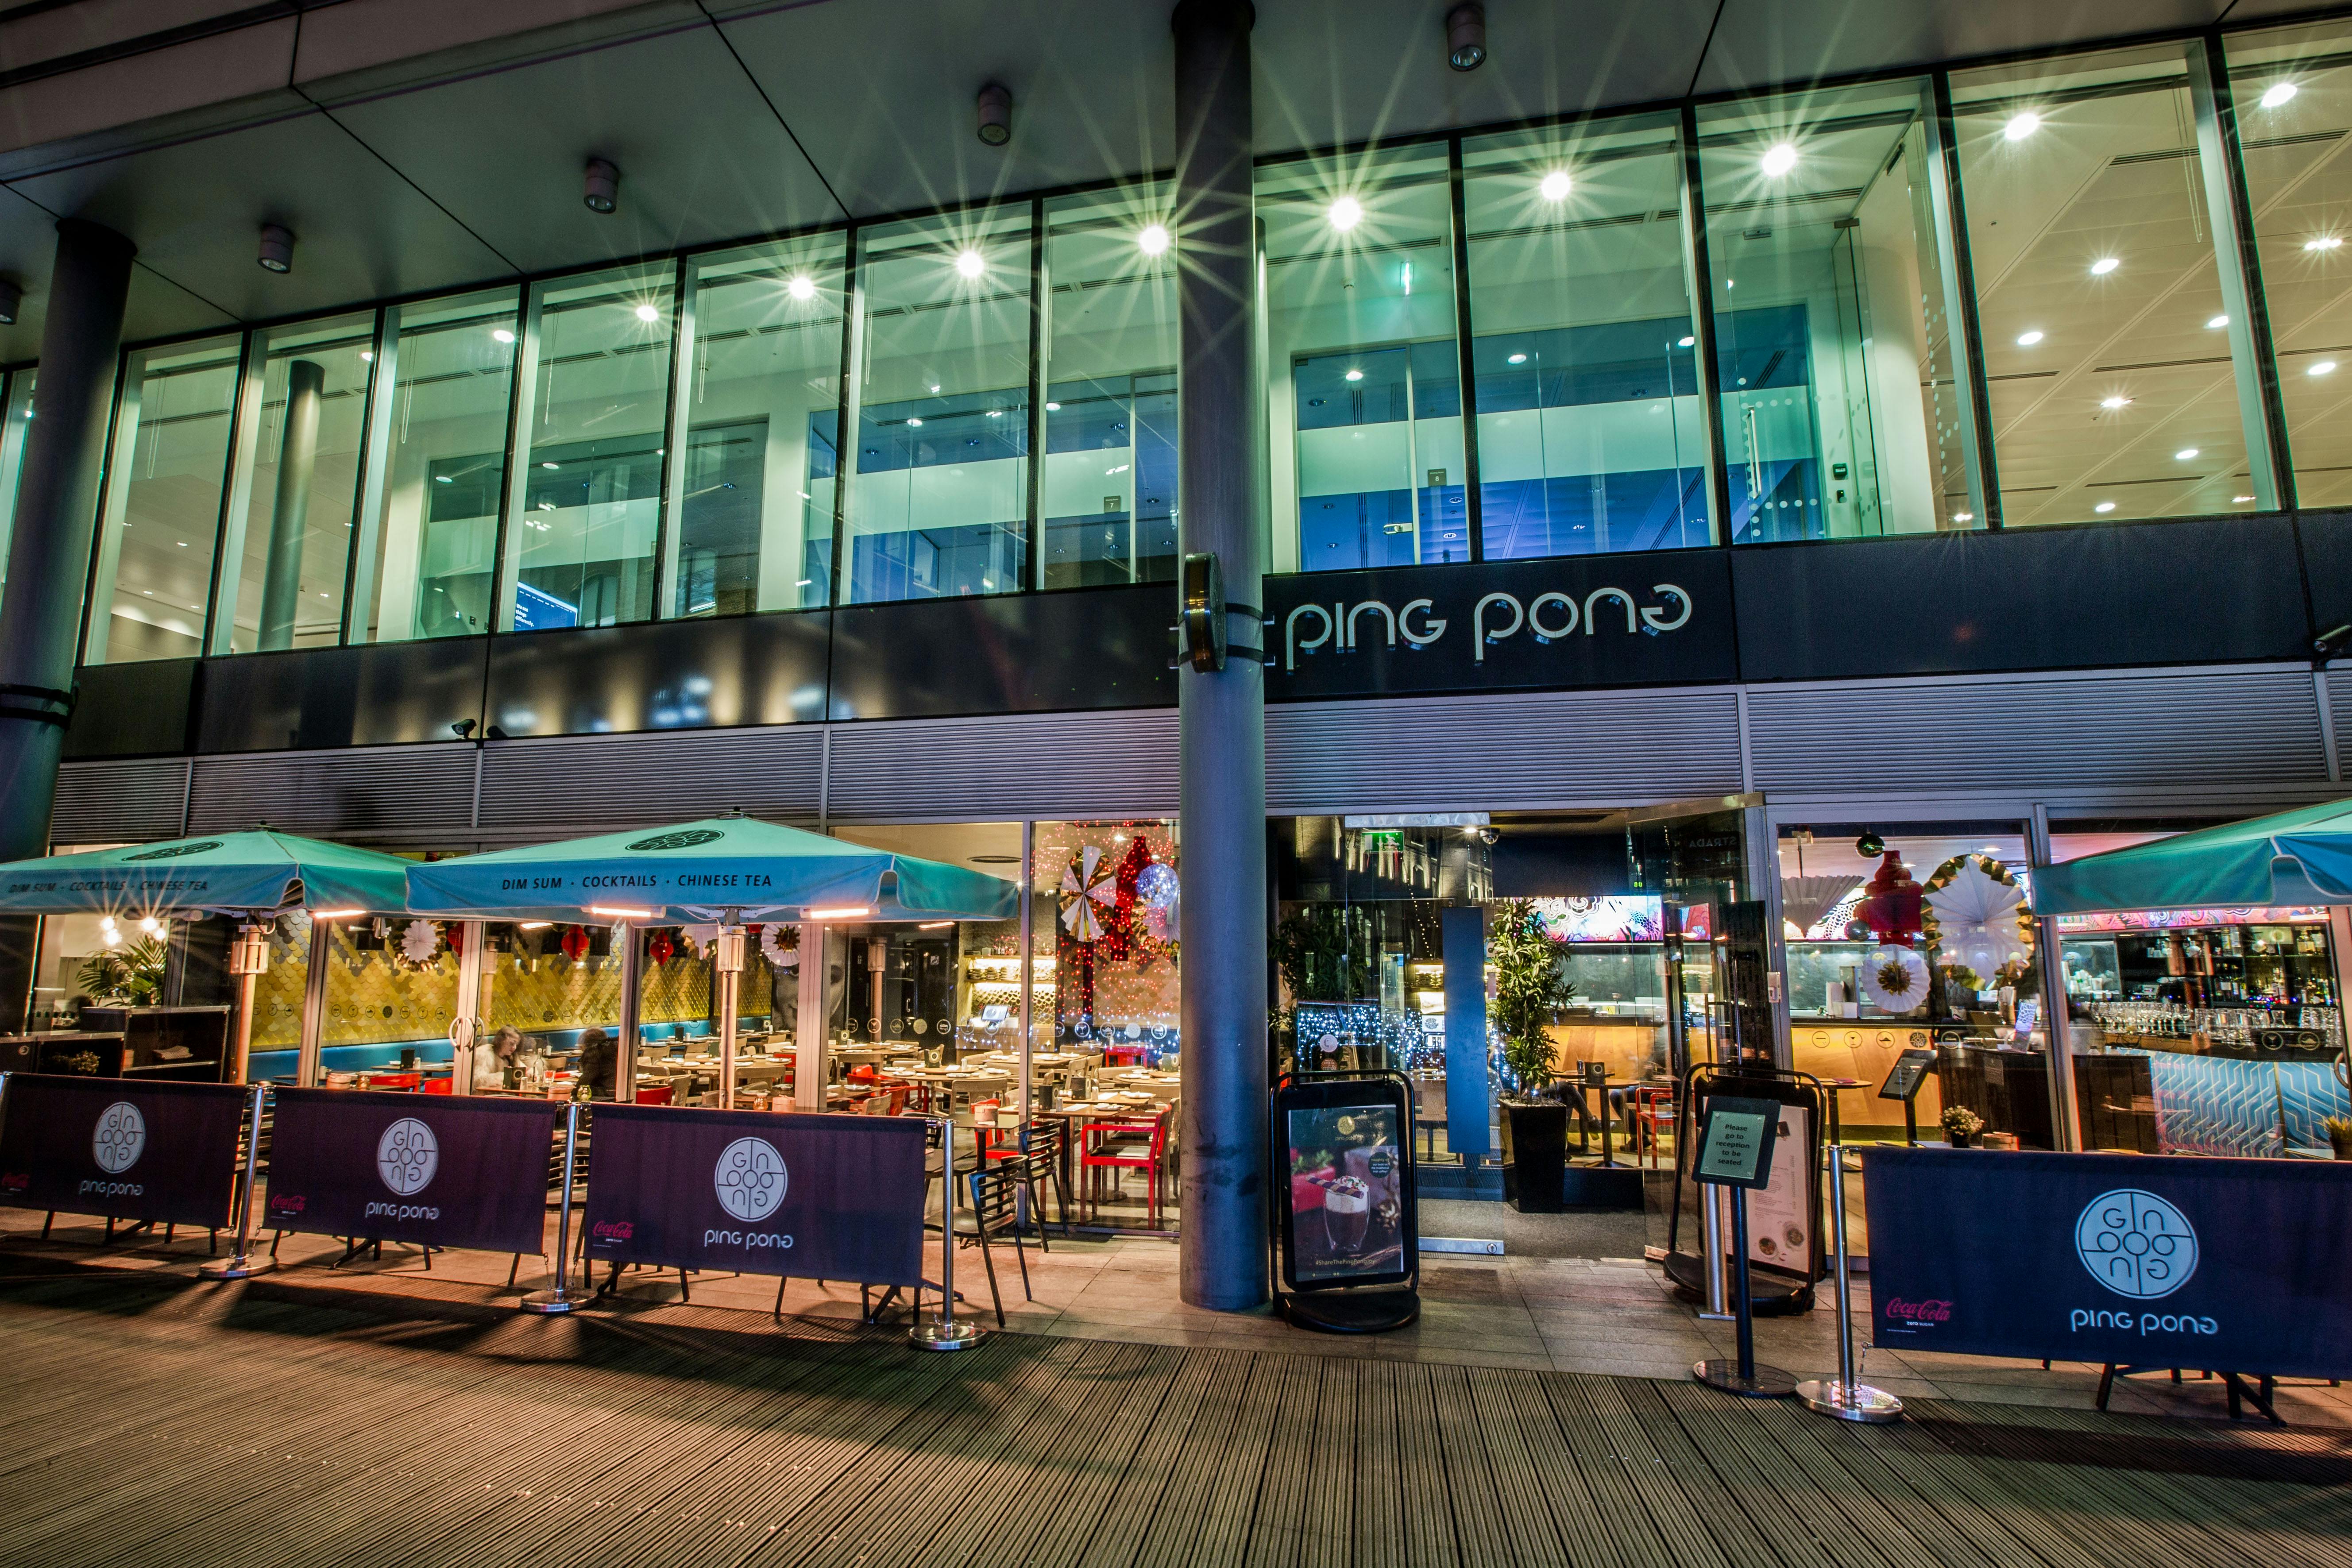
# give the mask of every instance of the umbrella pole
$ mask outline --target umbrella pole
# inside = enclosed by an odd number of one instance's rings
[[[226,1081],[241,1084],[247,1081],[257,983],[259,975],[267,970],[268,959],[268,927],[248,922],[243,925],[230,950],[229,972],[238,979],[238,1000],[231,1059]]]
[[[734,1106],[739,998],[738,989],[745,955],[745,932],[730,919],[714,943],[714,965],[719,984],[719,1101],[721,1110],[731,1110]]]

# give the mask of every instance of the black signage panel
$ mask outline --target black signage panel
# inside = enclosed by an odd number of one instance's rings
[[[1892,1349],[2121,1364],[2201,1367],[2259,1375],[2352,1377],[2352,1257],[2341,1241],[2352,1229],[2352,1183],[2328,1164],[2280,1160],[2185,1159],[1875,1147],[1863,1151],[1874,1316],[1872,1343]]]
[[[214,1227],[228,1224],[243,1110],[249,1090],[235,1085],[55,1077],[19,1073],[8,1077],[0,1122],[0,1204],[30,1209],[98,1215],[110,1218]]]
[[[562,1107],[551,1101],[363,1091],[277,1089],[264,1226],[273,1228],[432,1246],[528,1253],[542,1251],[551,1139]]]
[[[1720,1095],[1707,1099],[1698,1148],[1692,1162],[1693,1180],[1702,1184],[1759,1189],[1769,1186],[1772,1169],[1772,1153],[1784,1108],[1779,1101]]]
[[[1900,1055],[1875,1094],[1878,1099],[1907,1102],[1914,1099],[1924,1082],[1926,1074],[1934,1068],[1937,1058],[1933,1050],[1923,1048],[1906,1048]]]
[[[1270,700],[1498,689],[1619,686],[1730,680],[1737,677],[1730,573],[1724,551],[1696,550],[1296,574],[1265,578],[1265,688]]]
[[[586,1207],[589,1257],[617,1263],[716,1268],[877,1285],[920,1285],[927,1184],[925,1122],[918,1119],[749,1112],[611,1104],[594,1110],[594,1170]]]

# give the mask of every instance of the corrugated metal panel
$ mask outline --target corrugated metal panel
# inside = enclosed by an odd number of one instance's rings
[[[1869,682],[1750,689],[1748,708],[1755,787],[1767,791],[1931,792],[1946,796],[1969,791],[2127,798],[2189,787],[2305,784],[2326,780],[2315,694],[2307,670],[2280,669]]]
[[[818,816],[824,742],[820,725],[792,725],[625,736],[592,736],[492,742],[484,746],[478,826],[485,834],[531,833],[561,837],[608,827],[689,819],[737,808],[759,816],[814,818]]]
[[[1538,809],[1600,804],[1612,806],[1736,792],[1741,787],[1737,694],[1729,689],[1546,693],[1433,699],[1395,699],[1274,706],[1267,713],[1267,804],[1274,813],[1444,809]]]
[[[839,724],[833,726],[827,816],[835,821],[1001,820],[1026,816],[1057,819],[1173,814],[1177,796],[1177,715],[1171,709]]]
[[[188,762],[182,757],[126,761],[99,761],[64,763],[60,768],[50,839],[54,845],[71,846],[169,839],[181,834],[188,782]]]
[[[262,822],[293,832],[422,846],[468,836],[474,771],[474,747],[456,744],[205,757],[196,760],[188,829],[205,832],[247,828]]]
[[[2335,768],[2332,776],[2339,781],[2352,776],[2352,667],[2328,669],[2326,674],[2327,700],[2332,721]]]

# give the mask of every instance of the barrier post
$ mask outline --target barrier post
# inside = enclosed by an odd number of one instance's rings
[[[1729,1321],[1734,1316],[1729,1307],[1725,1262],[1727,1248],[1724,1232],[1721,1189],[1709,1183],[1700,1187],[1703,1214],[1703,1234],[1705,1303],[1697,1316],[1703,1320]]]
[[[579,1304],[579,1299],[568,1289],[568,1266],[580,1105],[575,1100],[566,1103],[562,1187],[559,1207],[559,1223],[554,1271],[556,1284],[553,1289],[529,1293],[521,1300],[521,1310],[533,1314],[551,1315],[572,1312]]]
[[[251,1084],[248,1100],[245,1161],[241,1174],[237,1201],[236,1242],[234,1257],[226,1262],[201,1265],[198,1277],[210,1280],[238,1280],[275,1268],[274,1260],[248,1257],[251,1230],[251,1211],[257,1163],[257,1148],[263,1106],[268,1089],[267,1083]]]
[[[951,1115],[940,1121],[943,1163],[942,1248],[940,1315],[935,1321],[919,1321],[908,1329],[910,1342],[916,1348],[940,1352],[958,1351],[973,1346],[982,1338],[984,1331],[975,1323],[957,1321],[954,1317],[953,1253],[956,1238],[952,1223],[955,1212],[954,1125]]]
[[[1883,1423],[1898,1420],[1905,1411],[1900,1398],[1857,1381],[1852,1308],[1843,1143],[1832,1145],[1832,1170],[1835,1174],[1832,1203],[1836,1276],[1835,1280],[1840,1352],[1839,1377],[1835,1380],[1814,1378],[1799,1383],[1796,1394],[1811,1410],[1833,1417],[1854,1422]]]

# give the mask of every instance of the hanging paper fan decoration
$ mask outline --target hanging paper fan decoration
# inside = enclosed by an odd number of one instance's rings
[[[1874,950],[1861,971],[1860,981],[1864,994],[1879,1010],[1900,1016],[1916,1011],[1927,1000],[1930,980],[1929,970],[1924,958],[1911,948],[1886,943]]]
[[[1066,867],[1059,887],[1065,901],[1060,923],[1076,942],[1091,945],[1104,934],[1106,912],[1115,906],[1118,898],[1118,868],[1104,864],[1102,848],[1089,845]]]
[[[440,936],[437,929],[430,920],[417,919],[410,921],[403,930],[401,940],[402,955],[409,962],[421,966],[433,961],[440,943]]]
[[[1780,879],[1783,920],[1795,931],[1798,940],[1807,939],[1864,881],[1855,876],[1807,876]]]
[[[2006,867],[1990,857],[1969,853],[1948,861],[1930,878],[1925,897],[1927,937],[1940,963],[1969,972],[1983,986],[2005,970],[2021,969],[2030,957],[2032,945],[2032,917],[2021,889]]]
[[[1136,891],[1144,907],[1144,924],[1151,938],[1163,942],[1176,942],[1180,931],[1181,888],[1176,869],[1164,863],[1156,863],[1144,868],[1137,879]]]
[[[796,969],[798,958],[797,949],[799,933],[795,928],[782,924],[769,924],[761,931],[760,938],[761,951],[772,966],[780,969]]]
[[[565,930],[561,940],[561,948],[567,959],[575,963],[579,963],[589,949],[590,940],[584,927],[574,925]]]
[[[659,929],[653,931],[647,939],[646,955],[656,967],[667,963],[677,952],[677,945],[670,930]]]

